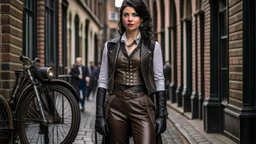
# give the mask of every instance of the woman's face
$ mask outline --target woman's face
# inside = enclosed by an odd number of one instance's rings
[[[129,6],[128,6],[124,8],[122,15],[122,23],[126,30],[127,31],[137,31],[142,21],[142,20],[136,12],[134,8]]]

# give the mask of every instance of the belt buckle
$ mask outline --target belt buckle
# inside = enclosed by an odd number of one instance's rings
[[[129,90],[124,90],[124,98],[127,99],[131,99],[132,93],[132,91],[128,89]]]

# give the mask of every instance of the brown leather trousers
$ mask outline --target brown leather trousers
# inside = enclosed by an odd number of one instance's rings
[[[109,136],[108,134],[110,144],[129,144],[129,138],[133,136],[134,144],[155,144],[154,122],[155,124],[155,106],[150,97],[146,93],[142,92],[136,93],[138,94],[133,94],[118,90],[118,91],[114,90],[112,94],[108,95],[106,102],[105,108],[105,112],[108,125],[109,129]]]

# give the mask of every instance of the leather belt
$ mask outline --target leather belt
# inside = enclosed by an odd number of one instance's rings
[[[114,89],[112,93],[113,94],[117,96],[119,96],[125,99],[129,99],[127,100],[139,97],[143,97],[145,94],[145,92],[143,91],[135,93],[134,93],[130,90],[129,89],[122,91],[123,90]]]
[[[147,91],[146,87],[144,86],[146,85],[142,85],[130,86],[124,85],[117,83],[115,83],[114,89],[117,89],[121,91],[128,90],[128,89],[132,91],[134,93],[142,92],[143,91]]]

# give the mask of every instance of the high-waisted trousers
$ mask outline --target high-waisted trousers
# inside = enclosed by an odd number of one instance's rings
[[[144,94],[143,96],[131,98],[131,99],[123,97],[122,95],[111,94],[106,98],[105,111],[106,117],[109,130],[109,136],[108,134],[110,144],[129,144],[129,138],[133,136],[134,144],[155,144],[154,122],[155,124],[155,106],[151,99],[148,95]]]

